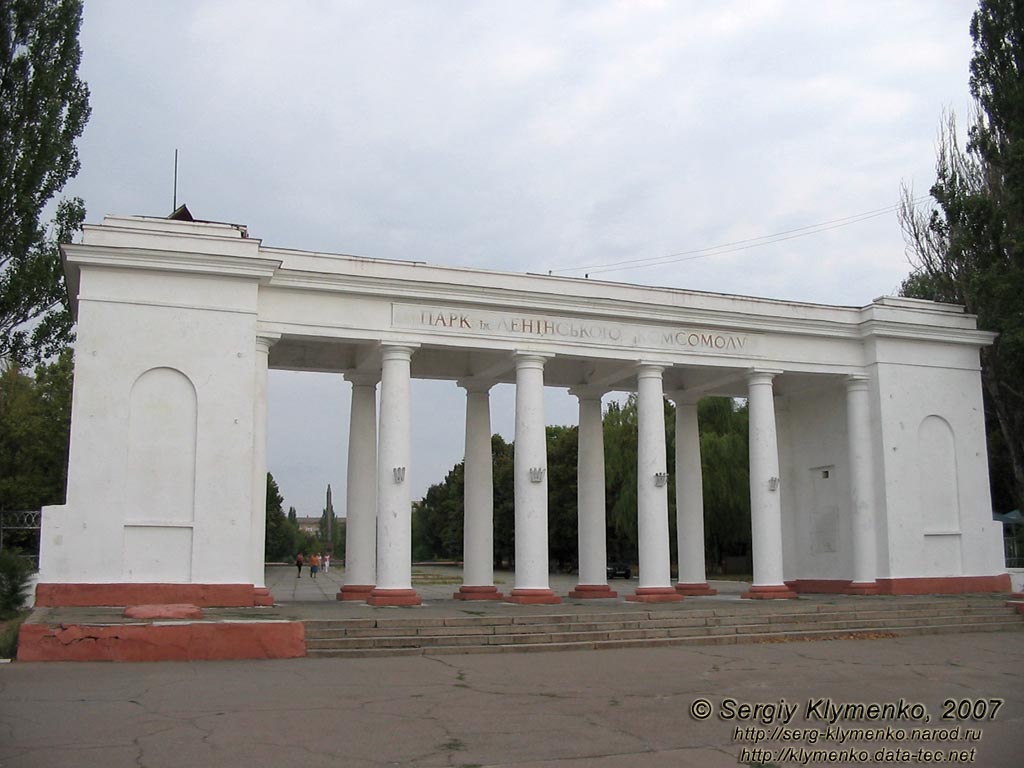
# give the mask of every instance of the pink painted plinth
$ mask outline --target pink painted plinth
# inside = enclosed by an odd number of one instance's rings
[[[712,596],[718,594],[717,590],[712,588],[705,582],[703,583],[676,583],[675,590],[678,594],[686,596]]]
[[[797,593],[785,585],[754,585],[746,592],[741,595],[742,598],[753,599],[795,599],[798,597]]]
[[[453,598],[459,600],[504,600],[504,595],[498,591],[496,586],[461,586],[458,592],[454,593]]]
[[[634,594],[626,596],[626,600],[632,602],[654,603],[669,602],[677,602],[683,600],[683,595],[679,594],[673,587],[638,587]]]
[[[336,596],[336,600],[349,601],[361,601],[365,602],[376,585],[354,585],[344,584]]]
[[[182,661],[297,658],[306,656],[305,625],[300,621],[276,622],[184,622],[177,623],[151,623],[108,625],[63,625],[23,624],[19,633],[18,661]]]
[[[384,589],[374,588],[370,594],[366,601],[369,605],[378,607],[385,606],[414,606],[419,605],[423,602],[417,592],[412,589]]]
[[[844,591],[845,594],[854,595],[878,595],[880,592],[878,582],[852,582]]]
[[[550,589],[513,589],[510,595],[505,601],[518,604],[559,604],[563,601]]]
[[[573,590],[568,593],[569,597],[575,599],[601,599],[616,598],[619,594],[612,590],[608,584],[578,584]]]

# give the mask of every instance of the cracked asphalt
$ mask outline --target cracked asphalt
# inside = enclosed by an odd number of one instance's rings
[[[1018,768],[1024,760],[1024,633],[986,633],[863,640],[847,640],[751,645],[356,659],[310,659],[253,662],[0,664],[0,766],[7,768],[82,766],[168,768],[207,766],[353,766],[477,766],[637,768],[737,766],[741,747],[841,749],[836,743],[764,742],[756,745],[734,741],[734,727],[760,726],[757,721],[729,722],[719,718],[724,697],[745,703],[788,701],[801,704],[791,726],[825,728],[827,724],[804,719],[807,699],[829,697],[835,702],[920,702],[926,706],[932,722],[839,722],[843,727],[949,727],[940,720],[944,700],[1006,699],[993,721],[958,723],[981,730],[980,741],[863,743],[872,754],[879,748],[976,748],[975,765]],[[707,698],[715,709],[709,720],[693,720],[688,709],[696,698]]]

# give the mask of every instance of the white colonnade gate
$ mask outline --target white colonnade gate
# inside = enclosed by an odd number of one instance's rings
[[[107,217],[101,225],[86,227],[82,243],[64,247],[66,273],[78,328],[67,502],[44,510],[38,605],[122,605],[134,602],[257,605],[273,601],[263,582],[267,369],[337,372],[353,387],[348,465],[346,582],[338,598],[408,606],[420,600],[411,583],[410,423],[421,404],[410,399],[411,378],[452,379],[466,391],[465,581],[456,598],[558,603],[549,585],[544,386],[565,387],[579,399],[579,582],[571,597],[615,598],[607,583],[601,397],[608,392],[637,392],[639,585],[627,600],[668,601],[707,593],[696,402],[707,394],[749,399],[753,583],[748,598],[787,598],[803,591],[894,594],[1007,590],[999,526],[991,520],[978,350],[992,341],[960,307],[885,296],[862,307],[830,306],[266,248],[242,226],[141,217]],[[515,584],[507,595],[494,587],[489,391],[497,383],[515,384]],[[668,473],[677,475],[678,583],[671,583]],[[663,406],[665,396],[676,403],[676,466],[667,467]]]

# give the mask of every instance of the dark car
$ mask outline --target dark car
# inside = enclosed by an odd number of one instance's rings
[[[629,579],[632,577],[632,572],[631,568],[628,564],[621,562],[615,562],[607,564],[607,578],[612,579],[618,577]]]

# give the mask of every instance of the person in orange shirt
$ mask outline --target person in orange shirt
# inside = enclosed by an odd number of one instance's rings
[[[316,579],[318,573],[321,560],[319,553],[315,553],[311,556],[310,565],[310,572],[311,578]]]

